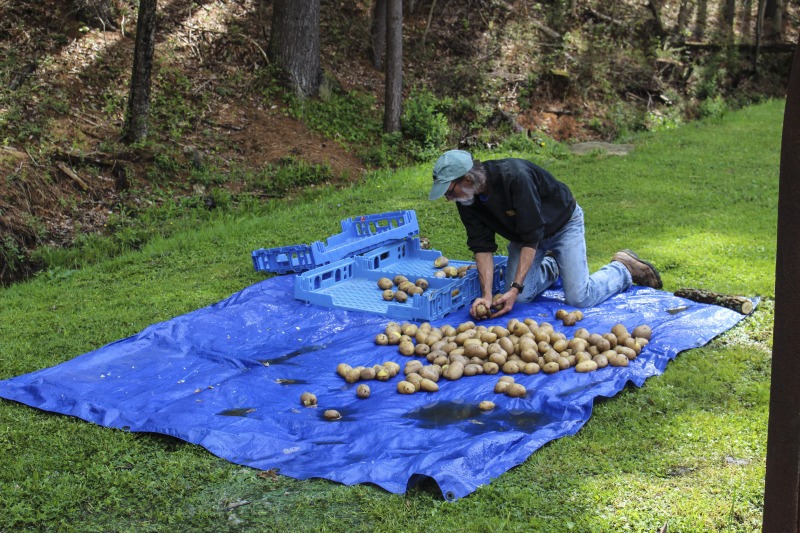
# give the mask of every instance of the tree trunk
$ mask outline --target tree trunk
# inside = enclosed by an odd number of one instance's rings
[[[753,57],[753,67],[752,69],[756,76],[758,75],[758,62],[761,50],[763,35],[764,15],[766,0],[758,0],[756,27],[756,38],[755,49]]]
[[[724,37],[726,42],[731,43],[734,41],[735,27],[734,27],[736,4],[736,0],[725,0],[722,4],[719,22],[721,32]]]
[[[752,0],[744,0],[743,5],[742,11],[741,28],[741,36],[747,36],[751,35],[752,19],[752,10],[753,4]]]
[[[764,13],[764,28],[765,38],[769,40],[782,41],[784,37],[783,26],[784,0],[767,0]]]
[[[386,63],[385,94],[384,125],[384,132],[390,133],[399,131],[401,127],[402,97],[403,54],[402,49],[402,0],[387,0],[387,40]]]
[[[147,136],[148,130],[150,102],[151,78],[155,45],[155,32],[157,0],[140,0],[136,28],[136,34],[133,65],[128,102],[122,140],[129,144],[139,142]]]
[[[705,37],[705,33],[708,15],[708,9],[707,0],[698,0],[695,22],[695,28],[693,34],[694,41],[702,41]]]
[[[653,16],[654,21],[655,29],[657,36],[662,37],[665,35],[664,27],[661,15],[661,0],[649,0],[648,6]]]
[[[688,26],[694,5],[690,0],[681,0],[675,26],[674,27],[672,33],[675,41],[681,42],[685,41],[685,32]]]
[[[273,13],[268,54],[270,61],[279,67],[287,77],[289,86],[302,98],[317,96],[322,78],[320,62],[320,0],[275,0],[273,4]]]
[[[383,68],[383,57],[386,45],[386,29],[387,25],[386,4],[386,0],[375,0],[372,13],[371,29],[370,34],[370,51],[369,49],[370,61],[375,69],[381,71]]]

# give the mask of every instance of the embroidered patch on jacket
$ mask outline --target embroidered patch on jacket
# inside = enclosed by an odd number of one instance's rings
[[[510,210],[505,212],[508,217],[512,217],[516,215],[516,211],[514,210]]]

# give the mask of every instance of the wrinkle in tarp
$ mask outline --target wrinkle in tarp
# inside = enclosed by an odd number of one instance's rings
[[[338,363],[369,366],[393,360],[403,366],[410,358],[402,356],[395,346],[375,346],[374,339],[392,318],[374,314],[323,308],[293,300],[294,274],[263,280],[214,305],[150,326],[138,333],[50,368],[0,381],[0,397],[47,411],[74,416],[102,426],[130,431],[166,434],[203,447],[227,461],[300,479],[323,478],[346,484],[373,483],[392,493],[403,493],[424,478],[433,478],[447,501],[464,497],[523,461],[549,441],[576,433],[589,419],[595,397],[612,397],[630,383],[640,387],[647,378],[663,373],[669,361],[682,351],[703,345],[744,318],[741,314],[721,307],[692,302],[662,291],[636,286],[594,308],[584,309],[584,320],[569,328],[554,319],[556,309],[566,308],[561,290],[550,290],[531,304],[517,304],[509,315],[482,323],[504,325],[512,318],[548,321],[570,338],[579,326],[601,334],[620,322],[630,329],[642,323],[652,326],[652,340],[628,367],[603,369],[582,375],[571,369],[552,375],[514,375],[529,391],[525,398],[512,398],[493,393],[498,374],[467,377],[457,381],[441,380],[439,392],[402,395],[395,390],[400,375],[386,382],[369,381],[372,392],[368,399],[356,398],[356,384],[348,384],[334,372]],[[459,324],[471,319],[463,309],[431,324]],[[304,391],[314,392],[320,401],[316,408],[303,407],[298,399]],[[337,409],[343,417],[334,423],[323,418],[325,409]],[[495,401],[496,409],[482,413],[476,405],[485,399]]]

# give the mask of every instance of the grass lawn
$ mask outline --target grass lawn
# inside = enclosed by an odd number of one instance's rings
[[[505,150],[479,154],[481,160],[512,155],[534,159],[570,185],[585,211],[590,268],[597,269],[619,248],[630,247],[660,267],[666,290],[696,287],[763,298],[753,315],[703,348],[681,353],[662,375],[596,404],[591,420],[576,434],[547,444],[523,463],[469,496],[453,503],[443,502],[436,487],[423,486],[398,496],[371,486],[347,487],[322,480],[299,481],[230,464],[195,446],[165,436],[125,433],[0,399],[0,532],[30,530],[99,531],[582,531],[654,531],[668,521],[670,531],[761,531],[772,338],[779,154],[784,102],[774,101],[729,114],[716,123],[692,124],[636,139],[636,150],[627,157],[595,155],[574,158],[557,149],[528,154]],[[423,236],[450,257],[468,259],[464,231],[451,204],[427,201],[431,165],[374,173],[348,189],[311,188],[295,199],[254,210],[229,211],[133,252],[77,270],[54,270],[25,283],[0,290],[0,380],[55,365],[159,322],[215,302],[265,277],[251,268],[251,249],[314,241],[339,232],[339,219],[360,214],[415,208]]]

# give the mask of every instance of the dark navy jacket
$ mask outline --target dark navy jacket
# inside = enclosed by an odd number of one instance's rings
[[[487,190],[481,199],[477,197],[472,205],[467,206],[457,203],[458,212],[467,232],[467,245],[473,253],[486,252],[496,253],[495,235],[498,234],[512,242],[520,243],[524,247],[538,248],[539,241],[554,234],[567,223],[576,207],[576,201],[567,185],[557,180],[546,170],[526,160],[513,158],[482,162],[487,174]]]

